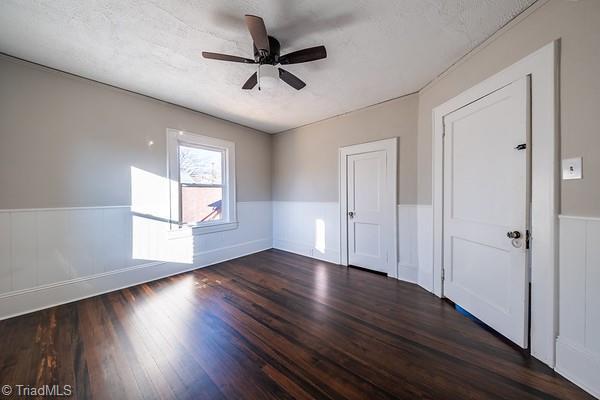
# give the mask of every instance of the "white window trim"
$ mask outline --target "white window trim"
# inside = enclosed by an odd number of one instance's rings
[[[235,143],[221,139],[168,128],[167,133],[167,165],[170,195],[170,228],[172,237],[186,236],[190,234],[197,235],[236,229],[238,226],[236,204],[235,156]],[[223,208],[221,220],[206,222],[191,226],[180,224],[181,218],[181,203],[179,185],[179,153],[178,149],[180,144],[186,144],[197,147],[219,150],[223,152],[223,169],[222,173],[223,185]]]

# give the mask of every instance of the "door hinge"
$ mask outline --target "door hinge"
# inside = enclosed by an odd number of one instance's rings
[[[521,144],[517,145],[514,149],[519,150],[524,150],[528,147],[527,146],[526,144]]]
[[[530,248],[531,235],[529,230],[526,230],[525,244],[525,248],[527,249],[531,249]]]
[[[441,274],[442,281],[446,280],[445,279],[445,269],[442,269]]]

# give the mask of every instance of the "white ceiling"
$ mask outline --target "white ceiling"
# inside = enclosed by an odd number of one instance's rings
[[[178,1],[174,0],[1,0],[0,5],[0,51],[8,54],[147,95],[271,133],[278,132],[357,109],[416,91],[534,2],[530,0],[229,0]],[[322,44],[328,49],[328,59],[285,68],[307,82],[307,87],[298,92],[283,83],[271,91],[242,91],[241,86],[255,70],[255,66],[201,59],[201,51],[221,52],[252,58],[252,43],[242,17],[248,13],[263,16],[270,34],[280,40],[283,53]]]

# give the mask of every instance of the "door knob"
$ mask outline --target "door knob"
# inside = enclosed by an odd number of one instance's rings
[[[352,218],[353,218],[355,214],[353,211],[349,211],[351,212],[348,212],[349,217]]]
[[[513,239],[517,239],[521,237],[521,233],[518,231],[510,231],[512,232],[507,232],[507,237]]]

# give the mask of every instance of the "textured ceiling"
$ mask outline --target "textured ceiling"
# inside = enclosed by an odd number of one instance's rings
[[[0,51],[15,56],[167,101],[271,133],[281,131],[347,112],[416,91],[534,2],[530,0],[230,0],[179,1],[173,0],[37,0],[0,0]],[[270,91],[241,91],[241,86],[255,70],[255,66],[201,59],[201,51],[221,52],[248,57],[252,56],[251,40],[242,19],[246,13],[263,16],[270,35],[280,39],[283,53],[320,44],[327,46],[328,59],[285,68],[307,82],[307,87],[298,92],[283,83]]]

